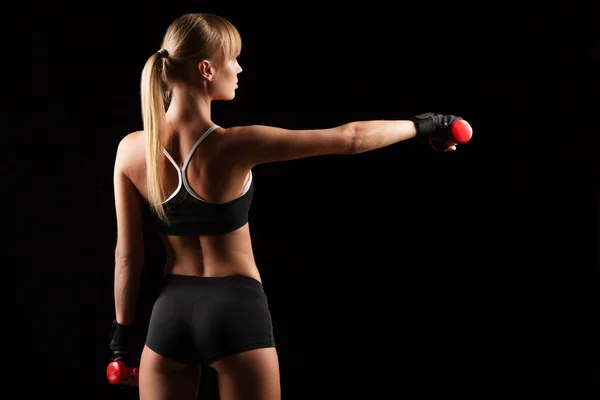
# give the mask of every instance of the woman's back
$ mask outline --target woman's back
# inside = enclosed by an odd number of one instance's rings
[[[197,129],[198,133],[186,133],[171,132],[164,146],[164,169],[162,173],[166,205],[180,206],[185,201],[191,202],[186,211],[205,218],[207,213],[213,217],[212,224],[227,224],[227,216],[233,207],[238,220],[242,221],[241,225],[230,232],[215,234],[193,234],[178,232],[175,225],[160,235],[165,247],[167,258],[166,273],[182,275],[211,276],[246,275],[261,281],[254,259],[247,219],[247,213],[251,200],[251,193],[253,178],[249,168],[237,165],[225,156],[221,147],[228,130],[211,125]],[[142,130],[131,134],[124,138],[119,148],[118,161],[123,172],[145,202],[149,202],[146,168],[146,136]],[[245,196],[245,206],[234,204]],[[202,230],[203,226],[193,226],[190,228]],[[180,221],[189,225],[189,221]]]

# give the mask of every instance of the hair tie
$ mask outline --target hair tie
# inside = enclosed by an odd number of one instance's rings
[[[160,58],[168,58],[169,56],[169,54],[167,50],[163,48],[161,48],[157,53],[159,54]]]

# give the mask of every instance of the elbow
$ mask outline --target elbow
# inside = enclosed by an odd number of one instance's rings
[[[362,148],[363,138],[358,123],[353,122],[342,126],[344,142],[344,149],[343,154],[357,154],[362,152]]]
[[[370,139],[365,124],[359,121],[357,122],[352,122],[344,126],[345,131],[345,135],[348,143],[346,147],[347,149],[346,154],[357,154],[365,152],[370,150]]]
[[[140,279],[142,272],[143,261],[139,258],[123,257],[116,257],[115,262],[115,279],[120,282]]]
[[[124,253],[117,250],[115,253],[115,268],[139,272],[141,270],[144,260],[143,253],[138,252],[136,253]]]

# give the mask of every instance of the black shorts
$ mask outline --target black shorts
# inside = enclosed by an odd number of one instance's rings
[[[146,345],[158,354],[178,362],[188,364],[210,364],[228,355],[258,348],[275,347],[272,322],[266,296],[261,283],[253,278],[238,275],[225,277],[203,277],[176,275],[167,275],[160,293],[153,306],[146,341]]]

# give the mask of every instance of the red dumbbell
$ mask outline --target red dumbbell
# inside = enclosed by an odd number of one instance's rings
[[[448,147],[453,146],[459,144],[465,144],[472,138],[473,130],[469,123],[463,119],[464,120],[460,120],[454,121],[450,127],[449,136],[447,139],[443,139],[434,141],[430,140],[431,146],[436,150],[442,150]]]
[[[107,377],[108,381],[112,384],[121,384],[125,383],[132,374],[138,374],[138,368],[132,368],[127,366],[121,361],[112,361],[108,366],[106,372]]]

